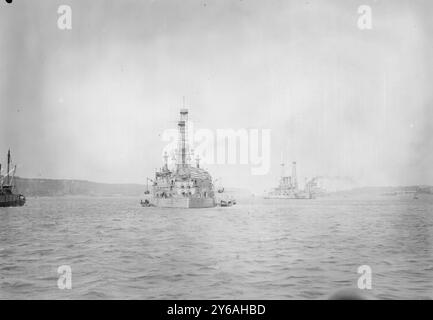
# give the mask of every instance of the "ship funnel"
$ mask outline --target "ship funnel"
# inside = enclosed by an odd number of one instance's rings
[[[164,157],[164,170],[167,171],[168,171],[168,159],[169,157],[167,152],[165,150],[164,154],[163,159]]]
[[[297,177],[296,166],[296,162],[293,162],[292,165],[292,180],[293,186],[296,190],[298,187]]]

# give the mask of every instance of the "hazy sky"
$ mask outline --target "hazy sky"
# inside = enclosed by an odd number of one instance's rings
[[[282,151],[286,162],[297,161],[300,177],[316,175],[349,177],[361,185],[433,184],[432,101],[432,24],[433,4],[429,1],[287,1],[240,1],[94,0],[90,1],[66,0],[52,1],[14,0],[12,4],[0,1],[0,150],[3,164],[9,146],[19,169],[18,176],[83,179],[104,182],[144,182],[161,165],[162,133],[165,129],[174,128],[184,95],[196,128],[215,129],[271,129],[271,169],[268,175],[251,176],[249,165],[207,165],[213,177],[220,177],[226,185],[264,189],[277,183]],[[57,7],[63,3],[72,7],[72,30],[62,31],[57,28]],[[371,5],[373,26],[372,30],[360,30],[357,26],[359,5]]]

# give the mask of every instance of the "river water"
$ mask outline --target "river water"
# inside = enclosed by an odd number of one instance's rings
[[[263,200],[251,198],[229,208],[193,209],[175,209],[141,208],[137,198],[89,197],[29,198],[26,206],[19,208],[0,208],[0,299],[35,299],[326,299],[338,290],[347,288],[358,291],[366,297],[376,299],[433,298],[433,197],[425,196],[415,200],[410,197],[383,197],[370,198],[327,198],[311,200]],[[371,267],[372,290],[358,290],[358,268],[361,264]],[[70,266],[72,288],[61,290],[58,286],[58,266]]]

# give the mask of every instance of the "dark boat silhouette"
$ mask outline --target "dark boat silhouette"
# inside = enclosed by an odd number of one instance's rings
[[[10,171],[11,159],[10,150],[8,150],[7,161],[7,169],[5,177],[1,175],[1,163],[0,166],[0,207],[8,207],[23,206],[26,201],[25,197],[21,194],[15,193],[14,176],[15,176],[16,166]],[[13,173],[11,178],[11,172]]]

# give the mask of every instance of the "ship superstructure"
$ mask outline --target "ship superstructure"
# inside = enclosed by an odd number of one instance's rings
[[[4,207],[23,206],[26,200],[24,196],[15,192],[14,178],[16,169],[16,165],[11,170],[11,157],[10,150],[8,150],[7,161],[6,175],[1,175],[1,163],[0,166],[0,207]]]
[[[265,198],[270,199],[312,199],[312,193],[308,189],[304,190],[300,189],[299,186],[297,177],[296,162],[292,162],[292,166],[291,175],[285,175],[285,167],[284,163],[281,163],[281,176],[279,181],[279,185],[266,195]]]
[[[180,110],[180,118],[178,122],[178,141],[177,152],[175,158],[176,163],[174,168],[170,169],[168,165],[168,153],[163,154],[164,163],[162,168],[155,173],[155,179],[148,179],[152,182],[151,189],[145,192],[145,200],[141,202],[143,206],[169,207],[178,208],[204,208],[216,206],[214,188],[211,175],[207,171],[200,167],[200,160],[197,156],[195,165],[190,164],[192,153],[189,146],[187,129],[188,121],[188,110],[184,108]]]

